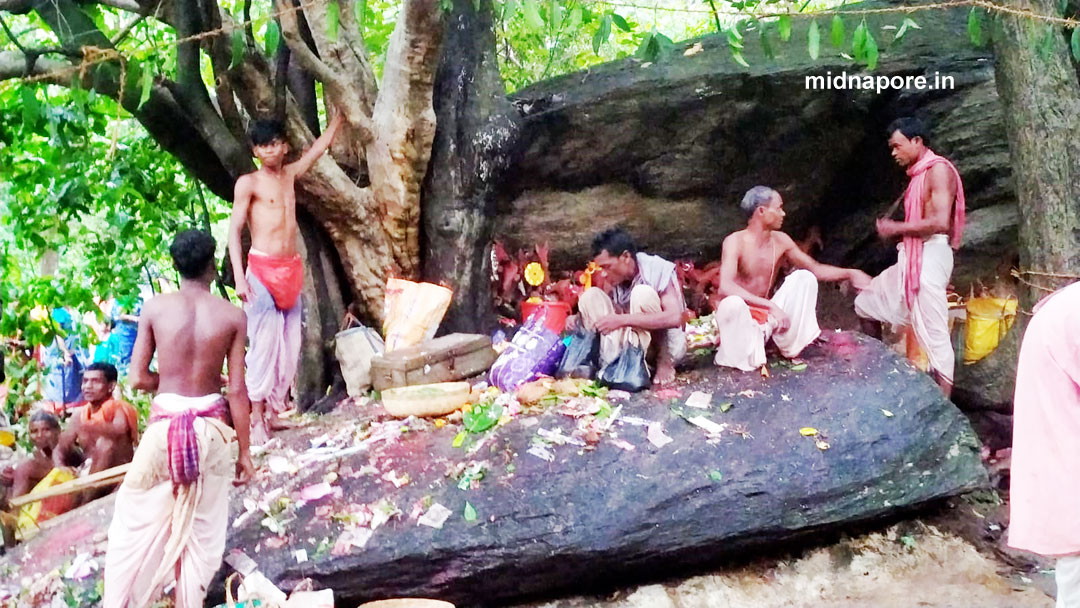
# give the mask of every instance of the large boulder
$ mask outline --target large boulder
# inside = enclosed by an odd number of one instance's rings
[[[972,213],[969,231],[978,234],[959,255],[955,277],[962,288],[1016,253],[1016,212],[1007,144],[989,49],[972,47],[966,33],[967,9],[920,12],[920,30],[909,29],[901,41],[892,42],[899,17],[867,15],[867,23],[884,49],[878,67],[870,74],[825,44],[816,62],[806,53],[807,20],[796,20],[790,43],[779,43],[770,31],[777,58],[765,57],[757,33],[747,31],[744,54],[751,67],[743,68],[733,60],[725,37],[714,35],[679,43],[669,55],[649,64],[632,57],[537,83],[510,96],[522,115],[522,138],[500,200],[496,236],[522,245],[551,240],[552,263],[557,267],[582,267],[592,233],[613,224],[627,224],[648,250],[672,258],[717,259],[722,236],[744,225],[735,205],[750,186],[767,183],[784,194],[788,216],[785,228],[798,237],[816,223],[824,230],[827,262],[856,263],[874,272],[895,260],[895,250],[876,241],[872,222],[903,190],[906,178],[889,156],[884,130],[891,120],[905,114],[918,114],[932,125],[934,149],[954,160],[964,178],[970,210],[999,207],[998,212]],[[931,90],[816,90],[807,87],[807,78],[843,72],[854,75],[952,77],[954,88]]]
[[[690,382],[675,393],[648,391],[611,405],[621,408],[593,451],[574,445],[548,445],[552,461],[533,448],[542,436],[573,436],[577,420],[548,407],[520,414],[503,426],[453,448],[460,425],[410,420],[404,433],[394,423],[370,422],[377,408],[348,406],[314,424],[286,435],[287,450],[277,452],[301,467],[294,473],[271,474],[263,469],[257,482],[236,492],[231,507],[228,547],[245,551],[270,578],[287,588],[306,576],[333,589],[343,605],[392,596],[435,596],[468,605],[487,604],[681,571],[839,527],[891,515],[940,498],[972,490],[986,483],[977,441],[965,419],[928,378],[878,342],[856,334],[828,332],[829,343],[807,349],[805,369],[773,364],[771,377],[706,368],[688,373]],[[100,531],[84,530],[74,539],[65,526],[53,526],[0,562],[18,565],[15,577],[33,577],[66,559],[57,548],[72,540],[101,543]],[[259,513],[244,515],[253,503],[277,494],[297,499],[305,488],[328,480],[341,492],[287,510],[278,518],[286,531],[277,535]],[[343,544],[349,521],[372,512],[401,510],[373,532],[363,548]],[[434,514],[438,503],[451,511],[441,530],[418,524],[419,509]],[[478,483],[458,485],[462,469],[474,462],[485,462],[486,473]],[[641,420],[654,421],[671,442],[658,448],[650,442]],[[699,410],[684,404],[692,390],[712,392],[712,406]],[[696,415],[726,427],[714,436],[687,420]],[[108,519],[95,511],[96,517],[68,516],[84,527],[100,526]],[[817,436],[802,435],[803,427],[814,427]],[[223,571],[212,589],[222,590]]]

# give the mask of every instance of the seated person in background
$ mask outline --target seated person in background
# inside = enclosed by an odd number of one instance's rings
[[[89,473],[94,473],[130,462],[133,456],[138,437],[138,416],[134,407],[126,402],[112,397],[118,377],[117,369],[110,364],[99,362],[89,365],[83,375],[82,390],[87,405],[76,410],[67,428],[61,436],[57,450],[60,460],[78,447],[90,461]],[[90,500],[108,494],[109,487],[94,492],[85,499]]]
[[[821,333],[816,320],[817,281],[850,281],[856,289],[866,288],[871,278],[861,270],[840,268],[819,263],[800,249],[790,236],[780,231],[785,214],[781,197],[774,189],[756,185],[745,194],[740,206],[748,218],[747,228],[730,235],[723,240],[719,292],[722,299],[716,307],[714,319],[719,331],[719,343],[714,361],[718,365],[750,371],[766,364],[765,343],[770,337],[785,357],[795,357]],[[796,268],[773,294],[778,271],[786,261]]]
[[[624,348],[633,345],[648,353],[650,345],[656,345],[654,383],[660,385],[672,382],[675,377],[675,366],[686,354],[686,338],[683,330],[685,306],[681,286],[677,277],[675,264],[656,256],[638,252],[630,236],[620,228],[613,228],[597,235],[593,242],[594,261],[609,292],[596,287],[585,290],[577,303],[584,329],[596,331],[601,335],[600,352],[601,368],[615,360]]]
[[[11,479],[12,485],[10,498],[16,498],[31,493],[35,493],[74,479],[74,472],[65,465],[77,466],[79,462],[77,455],[72,454],[73,460],[55,464],[56,450],[61,433],[60,422],[56,416],[48,412],[38,411],[31,416],[29,429],[34,451],[30,459],[16,466]],[[33,529],[40,523],[65,512],[77,505],[76,497],[70,494],[51,498],[25,505],[18,514],[18,530],[23,533]]]

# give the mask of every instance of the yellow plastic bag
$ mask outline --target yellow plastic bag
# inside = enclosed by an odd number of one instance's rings
[[[967,315],[966,320],[964,354],[964,364],[972,364],[987,356],[996,349],[1000,341],[1011,328],[1016,317],[1018,301],[1015,297],[1002,298],[996,297],[980,297],[969,300],[966,306]]]
[[[383,331],[385,338],[385,352],[417,345],[433,338],[450,304],[453,292],[448,288],[428,283],[419,283],[401,279],[392,278],[387,281],[384,299],[384,316]]]

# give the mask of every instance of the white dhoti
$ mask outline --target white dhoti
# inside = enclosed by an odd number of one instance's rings
[[[638,346],[647,354],[655,336],[657,340],[657,357],[679,364],[686,355],[686,339],[683,327],[679,327],[661,330],[651,330],[627,327],[602,334],[600,342],[600,368],[616,359],[622,350],[630,346]],[[578,305],[583,327],[587,330],[594,331],[596,323],[599,319],[617,312],[610,296],[602,290],[594,287],[586,290],[579,299]],[[655,289],[647,285],[637,285],[632,288],[630,295],[629,313],[634,314],[663,312],[661,298]]]
[[[809,270],[801,269],[789,274],[771,299],[789,317],[790,325],[786,331],[776,331],[779,322],[770,315],[763,324],[755,320],[747,303],[740,296],[728,296],[719,303],[714,312],[713,318],[718,330],[719,342],[714,359],[716,365],[736,368],[745,371],[751,371],[759,368],[766,363],[765,342],[771,338],[784,356],[789,358],[798,356],[802,350],[821,334],[816,317],[816,308],[818,285],[816,277]]]
[[[862,291],[855,299],[855,311],[858,316],[890,324],[896,330],[910,325],[922,350],[926,353],[930,367],[951,384],[953,379],[955,356],[949,331],[947,290],[953,266],[953,254],[947,235],[933,235],[924,241],[918,292],[910,311],[905,300],[905,280],[906,258],[903,244],[898,245],[898,261],[873,279],[869,288]]]
[[[217,419],[200,417],[193,420],[191,425],[198,448],[198,478],[190,484],[174,485],[170,473],[169,434],[170,420],[161,420],[148,425],[117,495],[113,518],[108,531],[108,544],[105,563],[103,607],[108,608],[143,608],[156,598],[169,583],[176,582],[176,607],[197,608],[203,605],[208,586],[221,564],[226,538],[229,497],[236,464],[231,447],[235,434],[229,426]],[[190,408],[201,409],[222,397],[215,395],[199,398],[159,395],[154,404],[168,396],[176,411]]]
[[[1080,555],[1071,555],[1057,558],[1055,569],[1055,579],[1057,587],[1055,608],[1080,608]]]

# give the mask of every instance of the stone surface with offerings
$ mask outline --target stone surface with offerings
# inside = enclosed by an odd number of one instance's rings
[[[545,379],[524,385],[514,395],[477,385],[467,410],[439,418],[394,420],[367,398],[344,403],[330,416],[303,418],[301,427],[277,436],[255,460],[260,469],[254,482],[234,492],[228,528],[228,551],[243,551],[266,576],[286,591],[307,577],[347,606],[379,598],[410,596],[435,597],[466,605],[492,603],[678,573],[860,522],[873,520],[982,486],[986,480],[977,442],[961,412],[942,397],[932,381],[879,343],[856,334],[827,332],[827,342],[809,347],[801,361],[770,361],[770,374],[732,372],[707,366],[684,373],[676,387],[625,395],[582,381]],[[6,589],[50,577],[91,591],[101,571],[90,568],[79,581],[64,579],[64,566],[84,553],[100,566],[109,502],[102,502],[72,513],[0,559]],[[211,591],[221,597],[227,570],[223,568]]]

